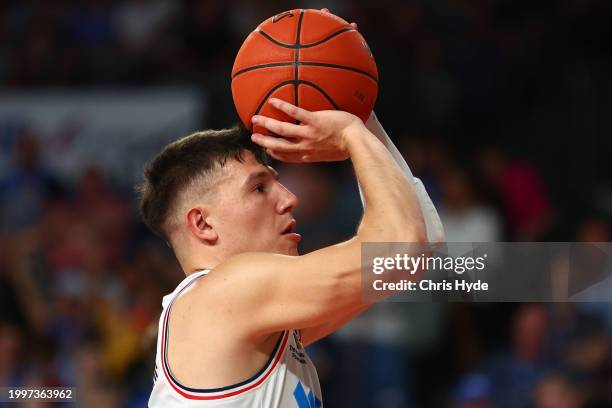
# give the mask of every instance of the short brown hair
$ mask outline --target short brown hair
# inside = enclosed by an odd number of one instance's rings
[[[224,166],[228,159],[234,159],[243,162],[242,154],[246,151],[250,151],[258,162],[266,165],[271,161],[263,149],[251,141],[249,132],[241,127],[235,126],[228,129],[203,131],[194,133],[173,142],[164,147],[160,153],[147,164],[144,170],[144,181],[136,188],[140,195],[140,213],[146,225],[154,232],[169,241],[166,225],[169,214],[182,190],[199,177],[205,175],[211,175]]]

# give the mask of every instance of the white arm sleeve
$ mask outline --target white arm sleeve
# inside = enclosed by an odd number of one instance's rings
[[[437,211],[420,179],[414,177],[408,165],[403,157],[391,140],[376,117],[373,111],[365,125],[387,148],[396,162],[402,170],[408,180],[413,182],[413,187],[418,199],[425,223],[429,242],[445,242],[445,236],[443,226]],[[359,187],[362,205],[365,205],[361,188]]]

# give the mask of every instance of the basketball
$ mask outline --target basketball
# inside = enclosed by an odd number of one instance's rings
[[[329,110],[335,109],[349,112],[357,116],[365,122],[373,109],[378,91],[378,73],[374,58],[363,36],[346,21],[332,14],[310,9],[295,9],[278,14],[262,22],[246,39],[237,54],[232,71],[232,96],[238,114],[243,124],[252,131],[267,134],[267,130],[258,126],[251,128],[251,116],[258,114],[286,121],[292,120],[265,102],[271,97],[279,98],[310,111]]]

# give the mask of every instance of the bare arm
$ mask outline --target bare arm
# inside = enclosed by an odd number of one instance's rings
[[[301,330],[302,343],[306,346],[326,337],[357,317],[362,313],[369,308],[370,304],[363,304],[365,305],[360,305],[353,309],[345,311],[341,315],[330,321],[318,326],[306,328]]]
[[[378,138],[389,151],[394,160],[398,165],[407,181],[413,183],[413,188],[418,199],[425,223],[427,234],[428,242],[443,242],[445,238],[444,230],[439,216],[436,209],[429,196],[423,184],[418,178],[414,177],[407,163],[399,151],[391,140],[378,120],[373,111],[366,123],[368,130]],[[316,341],[334,332],[358,316],[367,309],[367,306],[361,306],[354,310],[349,310],[340,316],[336,317],[333,321],[327,322],[320,326],[306,328],[302,330],[302,339],[305,345],[311,344]],[[359,184],[360,195],[364,206],[362,189]]]
[[[418,199],[423,216],[427,232],[428,242],[445,242],[445,235],[443,226],[437,211],[426,190],[420,179],[414,176],[408,164],[395,145],[387,134],[373,111],[366,123],[366,127],[386,146],[394,160],[398,164],[407,180],[414,182],[413,187]],[[361,194],[361,185],[359,187]]]
[[[441,242],[445,241],[445,237],[444,230],[439,215],[424,186],[420,179],[414,177],[407,163],[386,132],[373,111],[366,123],[366,126],[370,132],[378,138],[389,151],[394,160],[398,165],[409,183],[411,182],[419,202],[420,208],[424,219],[428,242]],[[346,311],[343,315],[336,317],[333,321],[327,322],[320,326],[306,328],[302,330],[302,339],[305,345],[310,344],[334,332],[366,310],[368,306],[361,306],[354,310]],[[362,204],[365,205],[362,188],[358,183]],[[326,8],[321,11],[330,12]]]
[[[384,145],[368,131],[359,119],[345,112],[335,111],[308,112],[284,102],[279,104],[274,105],[302,123],[298,125],[262,117],[256,118],[258,124],[283,137],[254,135],[254,141],[268,149],[273,156],[287,161],[304,162],[341,160],[350,157],[363,192],[366,208],[356,236],[345,242],[298,257],[261,253],[241,254],[222,264],[209,276],[207,285],[202,285],[202,307],[212,308],[222,325],[229,315],[243,323],[240,329],[248,336],[260,336],[290,328],[302,328],[325,324],[334,320],[341,314],[367,306],[361,298],[361,243],[366,242],[426,242],[425,229],[417,198],[412,188]]]

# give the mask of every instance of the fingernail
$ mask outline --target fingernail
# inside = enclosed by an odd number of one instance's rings
[[[270,98],[269,101],[269,103],[273,105],[273,106],[277,106],[280,102],[280,100],[276,98]]]
[[[253,116],[251,122],[254,123],[258,123],[259,121],[259,117],[257,116]]]

